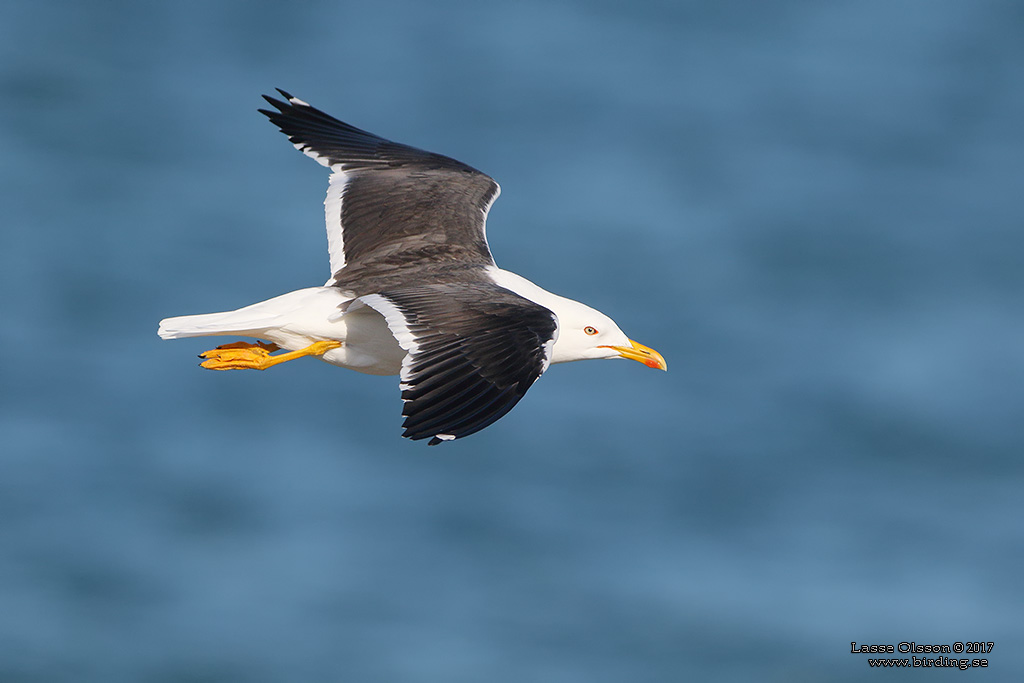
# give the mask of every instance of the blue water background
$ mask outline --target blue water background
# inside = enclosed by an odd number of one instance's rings
[[[0,681],[16,682],[539,681],[571,682],[1024,680],[1024,305],[1024,10],[1019,2],[421,2],[11,2],[0,4]],[[474,437],[433,449],[401,439],[397,379],[368,377],[304,359],[266,372],[209,373],[195,366],[207,340],[161,341],[154,334],[160,317],[230,309],[327,279],[322,207],[326,171],[295,151],[255,109],[279,86],[362,128],[461,159],[497,178],[504,190],[489,219],[490,244],[500,265],[609,313],[630,336],[664,353],[669,374],[621,361],[556,366],[509,416]],[[947,642],[995,641],[988,672],[874,671],[849,643]]]

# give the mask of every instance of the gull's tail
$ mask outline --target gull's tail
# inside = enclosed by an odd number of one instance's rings
[[[316,298],[324,299],[323,291],[327,288],[310,288],[296,291],[232,311],[167,318],[160,321],[157,335],[164,339],[172,339],[207,336],[227,335],[262,338],[262,333],[294,323],[306,307]],[[328,303],[336,306],[336,295],[329,298]]]
[[[175,317],[164,319],[159,322],[158,335],[164,339],[173,339],[206,336],[224,335],[253,336],[259,329],[266,329],[267,325],[259,325],[256,320],[249,323],[240,321],[237,316],[240,311],[225,312]]]

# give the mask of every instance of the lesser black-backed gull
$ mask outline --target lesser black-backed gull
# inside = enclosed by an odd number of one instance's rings
[[[399,375],[406,438],[429,439],[431,445],[473,434],[504,416],[551,364],[587,359],[629,358],[664,371],[666,363],[659,353],[628,338],[609,317],[583,304],[549,292],[494,263],[485,236],[485,220],[501,189],[492,178],[454,159],[390,141],[341,122],[281,90],[285,101],[263,96],[277,111],[261,110],[300,151],[332,170],[325,205],[331,276],[324,286],[303,289],[232,311],[162,319],[158,333],[164,339],[220,335],[250,337],[261,341],[229,343],[201,354],[203,367],[215,370],[262,369],[307,355],[367,374]]]

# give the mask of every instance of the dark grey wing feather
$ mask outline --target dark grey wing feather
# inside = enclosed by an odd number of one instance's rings
[[[340,229],[344,253],[344,267],[334,274],[336,280],[348,281],[414,261],[487,265],[494,264],[485,237],[485,216],[500,190],[496,182],[488,176],[454,159],[390,141],[345,123],[281,91],[286,101],[263,96],[278,111],[260,110],[304,153],[345,176],[344,191],[339,197],[341,226],[328,226],[328,232]],[[345,268],[355,271],[338,277]]]
[[[329,166],[341,164],[354,168],[360,166],[397,166],[405,164],[427,165],[477,173],[475,169],[463,163],[445,156],[391,141],[341,121],[279,89],[287,101],[281,101],[267,95],[263,98],[279,111],[259,110],[278,126],[294,145],[307,147],[324,158],[323,164]]]
[[[383,314],[399,342],[409,353],[403,366],[401,377],[405,437],[416,440],[430,438],[430,445],[472,434],[488,426],[509,412],[548,366],[550,349],[557,329],[557,322],[552,311],[498,286],[484,283],[451,283],[412,287],[361,297],[363,301]]]

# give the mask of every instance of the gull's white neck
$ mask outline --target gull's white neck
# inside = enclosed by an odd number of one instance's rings
[[[567,303],[576,304],[580,303],[552,293],[517,274],[494,266],[487,266],[487,273],[493,280],[498,285],[551,310],[555,313]]]

